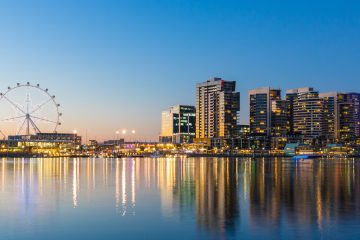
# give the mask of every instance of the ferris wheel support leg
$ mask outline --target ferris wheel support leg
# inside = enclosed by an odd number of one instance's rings
[[[41,131],[40,130],[32,120],[30,117],[29,119],[28,119],[31,124],[33,128],[35,133],[41,133]]]

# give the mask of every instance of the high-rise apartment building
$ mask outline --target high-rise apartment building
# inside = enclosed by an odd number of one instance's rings
[[[287,134],[287,108],[286,101],[281,100],[281,89],[272,89],[268,87],[260,88],[249,91],[250,117],[250,133],[253,135],[278,136],[283,136]]]
[[[354,112],[354,126],[355,130],[354,132],[356,137],[360,137],[360,93],[349,92],[351,93],[347,93],[349,97],[349,98],[353,104]]]
[[[327,139],[331,141],[340,140],[347,140],[351,139],[355,137],[355,109],[354,107],[355,105],[351,98],[350,94],[333,92],[328,93],[322,93],[319,95],[322,100],[323,106],[323,119],[322,128],[323,136]]]
[[[237,114],[240,109],[240,92],[235,92],[236,88],[236,81],[226,81],[220,78],[213,78],[201,83],[197,84],[196,89],[196,138],[202,139],[221,138],[232,138],[235,136],[237,123]]]
[[[302,135],[309,138],[314,138],[322,136],[322,102],[319,97],[319,93],[312,88],[308,87],[304,88],[293,89],[287,91],[288,108],[288,109],[292,110],[288,113],[289,115],[289,129],[293,129],[293,133]]]
[[[178,143],[188,143],[192,142],[195,136],[196,112],[194,106],[178,105],[172,107],[168,110],[162,112],[162,117],[161,134],[159,138],[160,142],[167,143],[165,142]]]

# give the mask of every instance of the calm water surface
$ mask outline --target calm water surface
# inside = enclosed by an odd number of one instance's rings
[[[295,163],[288,159],[266,159],[252,160],[245,158],[176,158],[146,159],[94,159],[0,159],[0,239],[247,239],[360,239],[360,160],[353,159],[341,160],[318,160]]]

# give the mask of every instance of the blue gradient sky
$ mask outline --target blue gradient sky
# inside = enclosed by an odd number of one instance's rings
[[[78,130],[83,135],[87,129],[89,138],[105,139],[113,137],[116,129],[137,129],[136,138],[144,140],[157,139],[160,129],[160,113],[170,105],[181,104],[195,104],[195,84],[217,75],[228,80],[237,80],[238,89],[241,93],[241,122],[248,123],[247,90],[268,85],[285,89],[310,85],[322,91],[360,91],[359,79],[360,73],[360,4],[355,1],[316,1],[312,0],[290,1],[226,1],[194,1],[175,0],[151,1],[119,1],[0,1],[0,90],[16,83],[30,81],[48,87],[58,98],[64,112],[62,131]]]

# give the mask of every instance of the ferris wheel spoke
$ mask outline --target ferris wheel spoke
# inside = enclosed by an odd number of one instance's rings
[[[23,113],[26,114],[26,112],[18,106],[20,105],[16,103],[9,99],[7,96],[3,95],[2,97],[7,100],[10,104]]]
[[[0,120],[1,122],[6,121],[13,120],[21,118],[25,118],[27,116],[25,115],[21,115],[23,116],[12,117],[4,119],[2,119]]]
[[[27,119],[25,118],[20,127],[18,131],[17,130],[17,135],[20,134],[24,126]]]
[[[31,101],[30,94],[31,93],[28,93],[26,99],[26,112],[29,113],[29,109]]]
[[[29,113],[32,114],[36,112],[41,109],[41,108],[52,100],[51,98],[47,100],[46,101],[39,105],[34,109]]]
[[[59,122],[54,121],[44,118],[31,115],[30,118],[32,118],[43,121],[57,124]]]

